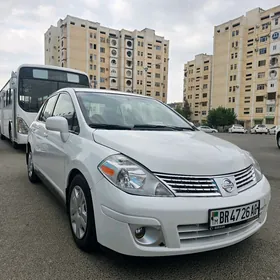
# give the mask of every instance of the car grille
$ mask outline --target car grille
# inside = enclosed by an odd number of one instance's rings
[[[237,235],[258,226],[258,219],[252,221],[230,227],[214,230],[208,230],[208,224],[186,225],[179,225],[177,228],[181,246],[186,246],[190,243],[194,244],[195,242],[199,242],[200,246],[204,242],[206,246],[206,244],[213,241],[231,237],[233,238]]]
[[[256,183],[256,179],[254,169],[252,165],[240,171],[235,173],[234,174],[235,179],[238,190],[240,192],[250,187],[254,184]]]
[[[174,193],[178,196],[221,196],[219,189],[215,181],[216,176],[210,177],[212,176],[195,176],[181,175],[158,173],[153,173],[157,178],[162,181],[171,188]],[[256,183],[255,180],[255,174],[254,169],[251,164],[250,166],[237,172],[232,173],[228,174],[224,174],[224,176],[234,176],[236,181],[238,192],[244,191]],[[221,175],[218,176],[221,177]]]
[[[203,177],[199,177],[179,175],[163,174],[156,173],[155,175],[161,180],[165,183],[177,194],[185,196],[221,196],[221,195],[216,185],[215,181],[211,178]]]

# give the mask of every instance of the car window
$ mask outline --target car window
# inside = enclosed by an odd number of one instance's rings
[[[57,95],[55,95],[48,99],[46,104],[40,115],[39,120],[39,121],[46,122],[47,118],[51,116],[52,116],[53,109],[56,101],[57,99]]]
[[[79,131],[79,127],[77,117],[75,113],[75,110],[72,101],[71,97],[66,93],[62,93],[60,94],[53,113],[53,116],[61,116],[67,119],[68,123],[68,127],[70,131],[74,131],[77,132]]]
[[[81,109],[86,121],[89,125],[102,124],[108,125],[131,126],[151,125],[162,126],[171,126],[191,128],[190,124],[162,103],[156,100],[139,96],[116,94],[109,93],[87,92],[77,91],[76,93]]]
[[[258,125],[258,127],[262,127],[262,128],[266,126],[264,125]]]

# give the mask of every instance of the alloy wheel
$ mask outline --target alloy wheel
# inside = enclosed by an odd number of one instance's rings
[[[80,186],[75,186],[72,191],[70,199],[70,216],[71,224],[73,232],[78,239],[82,239],[84,236],[86,232],[87,228],[87,205],[84,192],[83,191]]]

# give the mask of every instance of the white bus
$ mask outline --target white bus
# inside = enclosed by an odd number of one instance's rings
[[[24,64],[18,67],[17,72],[12,72],[11,76],[9,80],[0,91],[0,135],[2,140],[9,138],[15,149],[21,144],[26,144],[28,131],[29,127],[34,119],[41,105],[48,96],[59,89],[69,87],[81,87],[90,88],[90,82],[87,74],[78,70],[46,65],[34,65]]]

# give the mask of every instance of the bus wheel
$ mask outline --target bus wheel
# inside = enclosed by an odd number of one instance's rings
[[[9,129],[9,138],[11,142],[14,149],[18,149],[18,144],[14,141],[13,141],[12,137],[11,126]]]

